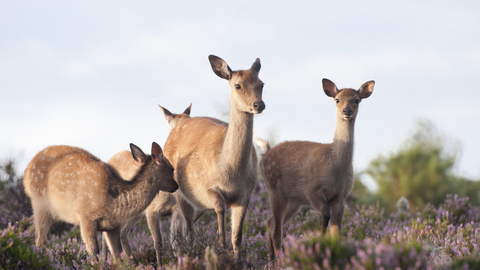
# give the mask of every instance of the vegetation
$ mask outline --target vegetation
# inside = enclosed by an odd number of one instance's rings
[[[479,203],[480,181],[473,181],[454,174],[455,165],[460,152],[458,145],[449,141],[439,133],[431,122],[425,121],[419,121],[415,131],[397,151],[388,155],[381,155],[372,161],[363,173],[370,176],[378,185],[378,190],[373,194],[364,196],[368,193],[362,193],[362,203],[371,204],[377,201],[389,211],[395,211],[395,204],[402,195],[409,200],[412,210],[423,209],[427,204],[440,205],[448,194],[457,194],[461,196],[469,197],[472,202]]]

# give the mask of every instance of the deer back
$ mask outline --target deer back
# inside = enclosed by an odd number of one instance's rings
[[[31,198],[33,203],[40,201],[48,205],[57,213],[63,213],[62,219],[68,222],[77,223],[76,212],[89,212],[101,215],[106,204],[107,200],[106,194],[108,189],[108,179],[112,177],[118,177],[114,171],[96,157],[84,150],[79,148],[68,146],[52,146],[46,148],[37,154],[28,165],[25,174],[24,184],[26,192]]]

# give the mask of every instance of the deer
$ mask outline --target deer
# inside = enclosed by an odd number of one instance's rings
[[[165,118],[167,121],[169,125],[169,133],[175,127],[182,121],[187,118],[190,118],[191,107],[192,105],[191,103],[184,111],[183,113],[179,114],[174,114],[172,113],[167,109],[159,105],[158,105],[164,114]]]
[[[153,239],[156,252],[157,266],[161,265],[161,255],[162,239],[159,220],[160,218],[172,216],[171,231],[174,232],[180,229],[178,219],[178,209],[175,196],[171,193],[160,190],[147,208],[135,217],[122,224],[120,232],[120,236],[121,244],[127,256],[133,259],[133,253],[130,246],[128,238],[128,233],[141,217],[146,215],[147,223]],[[141,166],[132,156],[129,150],[124,150],[114,155],[107,163],[114,168],[123,179],[130,181],[139,170]],[[172,113],[167,109],[159,105],[169,125],[169,132],[183,120],[190,117],[192,103],[180,114],[176,114]],[[107,252],[106,235],[102,239],[102,257],[106,260]]]
[[[24,183],[25,192],[30,197],[33,210],[33,216],[36,246],[46,246],[48,230],[57,220],[79,225],[82,238],[85,243],[88,253],[93,256],[92,260],[96,261],[99,250],[97,239],[97,231],[104,231],[106,236],[109,247],[112,251],[115,259],[119,259],[122,247],[120,237],[121,224],[137,216],[147,208],[160,190],[168,192],[174,192],[179,188],[173,177],[173,166],[165,157],[161,147],[153,141],[150,155],[146,155],[138,146],[130,143],[131,155],[140,167],[129,182],[123,179],[112,166],[102,161],[87,151],[77,147],[61,145],[47,147],[34,156],[25,170]]]
[[[286,141],[271,148],[269,142],[255,137],[256,144],[262,148],[260,170],[268,190],[271,214],[267,221],[267,246],[270,260],[274,261],[279,254],[283,232],[283,225],[295,215],[302,206],[311,206],[322,214],[322,233],[325,234],[330,221],[330,234],[334,237],[340,237],[345,200],[353,186],[353,169],[354,127],[360,102],[372,94],[375,81],[369,81],[365,83],[357,90],[350,88],[346,88],[339,90],[333,82],[327,79],[322,79],[324,93],[333,99],[336,106],[336,125],[334,134],[333,143],[326,144],[307,141]]]
[[[225,209],[231,209],[233,251],[238,256],[242,238],[242,228],[251,193],[256,185],[257,179],[257,159],[253,143],[253,116],[262,112],[265,108],[265,104],[262,99],[262,94],[264,83],[259,79],[260,59],[257,58],[248,70],[233,71],[224,60],[211,54],[209,59],[213,72],[219,77],[226,80],[231,87],[230,98],[230,124],[211,117],[193,117],[184,120],[173,129],[167,138],[164,148],[165,155],[172,163],[175,170],[174,177],[179,185],[179,191],[175,195],[179,207],[184,219],[186,239],[192,244],[191,239],[194,221],[208,210],[214,210],[217,216],[219,241],[221,247],[226,247],[225,232]]]

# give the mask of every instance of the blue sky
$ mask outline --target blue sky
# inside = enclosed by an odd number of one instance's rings
[[[334,102],[322,92],[321,78],[328,78],[341,87],[357,88],[369,79],[377,81],[371,97],[362,102],[357,120],[354,165],[357,170],[364,169],[376,155],[392,153],[411,134],[417,119],[430,119],[442,133],[461,144],[462,150],[456,172],[472,178],[480,178],[480,89],[480,1],[294,1],[81,1],[0,1],[0,124],[2,128],[0,143],[0,158],[22,154],[21,171],[36,153],[48,145],[65,144],[81,147],[106,160],[133,142],[149,153],[152,140],[164,145],[169,129],[157,103],[174,112],[181,112],[192,102],[192,116],[219,116],[219,106],[227,103],[230,89],[227,83],[212,72],[208,60],[209,53],[225,59],[232,69],[248,69],[258,56],[262,64],[260,78],[265,82],[264,99],[267,109],[255,118],[254,135],[265,137],[274,131],[277,140],[308,140],[327,143],[332,141],[335,122]]]

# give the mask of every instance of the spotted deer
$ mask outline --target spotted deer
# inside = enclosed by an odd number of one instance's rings
[[[37,246],[42,246],[46,244],[46,236],[52,224],[59,220],[80,226],[81,236],[86,245],[87,250],[95,259],[99,251],[97,240],[97,231],[105,231],[108,244],[116,259],[120,257],[121,248],[120,235],[121,225],[145,210],[160,190],[174,192],[179,188],[173,177],[173,168],[169,161],[164,157],[161,147],[154,142],[152,146],[152,155],[147,155],[136,145],[130,143],[131,153],[140,168],[129,182],[121,178],[113,168],[85,150],[70,146],[50,146],[38,153],[30,162],[25,170],[24,185],[26,193],[31,199]]]
[[[225,246],[225,212],[227,208],[231,208],[232,232],[232,241],[234,252],[238,254],[242,238],[242,229],[246,210],[250,200],[250,195],[256,184],[257,178],[257,159],[253,144],[253,116],[260,113],[266,108],[262,99],[263,83],[258,76],[261,66],[258,57],[249,70],[232,71],[225,61],[218,57],[210,55],[209,60],[214,73],[221,78],[227,80],[231,88],[230,97],[231,110],[229,124],[214,118],[204,117],[194,117],[183,120],[170,133],[165,144],[165,155],[172,163],[175,169],[174,176],[180,187],[179,192],[175,196],[186,223],[186,239],[191,236],[195,217],[201,216],[205,211],[213,209],[217,215],[219,239],[221,245]]]
[[[146,215],[149,229],[152,235],[156,252],[157,261],[157,265],[161,265],[161,256],[162,238],[160,228],[159,219],[163,217],[173,216],[172,221],[171,231],[181,230],[181,228],[177,228],[181,222],[179,222],[178,209],[175,196],[171,193],[160,190],[147,208],[137,216],[122,224],[120,232],[120,236],[121,244],[127,256],[133,258],[133,254],[128,239],[128,233],[130,230],[143,215]],[[130,151],[124,150],[114,155],[108,162],[119,174],[124,179],[131,180],[141,167],[141,164],[135,161]],[[159,105],[169,125],[169,132],[183,120],[189,118],[192,104],[189,105],[182,114],[173,114],[167,109]],[[106,237],[102,237],[102,241],[103,257],[106,258],[107,251],[106,244]]]
[[[345,199],[353,187],[353,168],[352,164],[354,141],[354,127],[359,105],[362,99],[368,98],[372,93],[374,86],[374,81],[369,81],[362,85],[358,91],[350,88],[338,90],[335,84],[327,79],[323,79],[323,88],[326,95],[334,99],[336,106],[336,125],[333,143],[325,144],[306,141],[286,141],[272,148],[267,141],[255,138],[256,142],[263,150],[260,166],[262,175],[268,189],[270,205],[272,214],[267,221],[267,246],[271,260],[275,259],[280,252],[283,224],[292,218],[301,206],[308,205],[312,206],[321,213],[323,219],[322,224],[322,232],[325,233],[329,222],[331,234],[337,237],[340,235]]]

